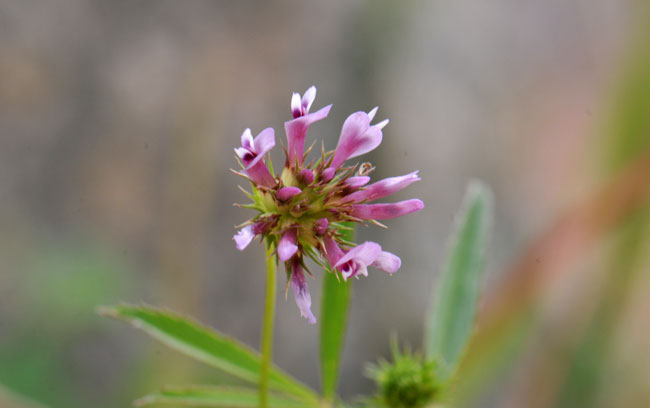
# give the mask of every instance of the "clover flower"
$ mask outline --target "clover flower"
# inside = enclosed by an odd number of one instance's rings
[[[283,148],[286,155],[285,165],[279,174],[274,174],[268,153],[275,145],[275,136],[272,128],[265,129],[254,138],[250,129],[246,129],[241,136],[241,147],[234,149],[242,170],[233,172],[251,181],[252,193],[242,189],[253,202],[239,206],[256,210],[257,215],[241,225],[234,238],[237,249],[243,250],[258,236],[273,248],[279,261],[285,263],[288,278],[287,289],[291,287],[300,313],[314,324],[316,319],[311,311],[311,299],[305,275],[311,273],[305,264],[305,258],[310,258],[326,270],[345,280],[361,275],[368,276],[368,266],[393,274],[401,267],[400,257],[382,249],[376,242],[365,242],[359,245],[344,240],[341,231],[347,222],[382,224],[377,221],[399,217],[423,209],[422,200],[414,199],[393,203],[369,203],[399,191],[419,179],[416,171],[403,176],[388,178],[369,185],[371,166],[366,164],[345,166],[346,161],[374,150],[382,142],[382,129],[389,123],[388,119],[371,125],[378,108],[365,112],[355,112],[345,120],[336,149],[330,152],[321,151],[319,159],[306,162],[312,147],[305,150],[306,133],[311,125],[327,117],[332,104],[309,114],[316,95],[316,88],[312,86],[304,94],[294,93],[291,100],[292,119],[284,123],[288,143]]]

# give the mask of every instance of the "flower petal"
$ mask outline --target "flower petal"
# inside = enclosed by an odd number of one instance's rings
[[[269,127],[260,132],[254,140],[255,152],[258,156],[263,156],[271,150],[275,145],[275,137],[273,128]]]
[[[324,254],[328,262],[332,269],[334,269],[337,263],[341,257],[343,257],[344,253],[333,238],[327,234],[323,239],[325,246],[324,250]]]
[[[370,265],[391,274],[395,273],[401,266],[401,259],[397,256],[391,253],[386,251],[382,251],[376,259]]]
[[[336,172],[336,169],[332,167],[328,167],[322,171],[320,176],[320,180],[326,183],[332,180]]]
[[[368,116],[371,122],[373,120],[377,112],[379,107],[377,106],[372,109],[372,110],[368,112]]]
[[[380,127],[376,126],[370,126],[371,116],[364,112],[356,112],[349,116],[344,123],[341,131],[341,135],[332,161],[331,166],[337,168],[346,160],[369,152],[375,149],[382,142],[382,132]],[[373,117],[376,110],[370,111]]]
[[[237,147],[239,148],[235,148],[234,150],[237,156],[243,161],[246,156],[247,155],[252,155],[250,151],[246,148],[242,147]]]
[[[374,242],[367,241],[351,249],[343,256],[339,259],[335,265],[336,268],[346,263],[351,260],[359,264],[368,265],[375,261],[381,252],[381,246]]]
[[[279,200],[284,202],[289,200],[295,196],[301,193],[302,191],[300,188],[292,186],[287,186],[289,187],[284,187],[278,190],[276,194],[276,196]]]
[[[304,168],[306,169],[301,170],[298,177],[300,181],[306,185],[311,185],[313,182],[315,178],[314,172],[310,169]]]
[[[308,319],[309,323],[314,324],[316,323],[316,319],[311,310],[311,298],[303,270],[298,260],[295,260],[292,264],[292,271],[290,280],[290,284],[293,292],[296,303],[300,311],[302,316]]]
[[[292,166],[297,162],[302,165],[304,152],[305,138],[308,128],[314,123],[327,117],[332,105],[329,105],[316,112],[295,118],[289,121],[285,122],[285,129],[287,140],[288,159],[291,166]]]
[[[259,155],[246,167],[245,172],[246,174],[255,184],[265,186],[270,188],[275,187],[276,181],[270,173],[268,168],[263,160],[263,156]]]
[[[423,209],[424,205],[422,201],[418,199],[412,199],[395,203],[381,204],[358,204],[352,205],[352,210],[350,214],[354,217],[369,220],[382,220],[396,218]]]
[[[316,86],[312,86],[307,89],[303,95],[301,103],[301,107],[304,115],[308,113],[315,98],[316,94]]]
[[[241,138],[241,146],[249,150],[254,150],[254,142],[250,127],[248,128],[242,133]]]
[[[237,233],[233,238],[236,244],[236,248],[241,251],[242,251],[251,243],[255,236],[252,225],[247,225],[237,232]]]
[[[289,260],[298,250],[298,246],[296,244],[297,239],[296,234],[297,236],[296,230],[292,228],[286,231],[279,241],[277,252],[278,252],[278,257],[281,262],[285,262]]]
[[[370,181],[370,177],[366,176],[353,176],[355,177],[350,177],[346,179],[344,183],[348,187],[356,189],[365,185]]]
[[[302,116],[302,112],[301,99],[300,94],[296,92],[295,91],[292,95],[291,104],[292,117],[295,118]]]
[[[342,198],[342,202],[355,202],[370,201],[385,197],[401,190],[416,181],[421,179],[417,176],[418,171],[416,171],[403,176],[387,178],[372,184],[361,190],[352,193]]]

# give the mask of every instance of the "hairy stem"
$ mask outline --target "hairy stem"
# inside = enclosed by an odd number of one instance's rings
[[[266,255],[267,259],[266,264],[266,293],[264,315],[261,343],[261,350],[262,356],[259,388],[260,396],[260,408],[268,408],[269,371],[272,360],[273,331],[276,297],[276,258],[273,254],[273,246],[267,243]]]

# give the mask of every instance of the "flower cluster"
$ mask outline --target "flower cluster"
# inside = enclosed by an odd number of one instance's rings
[[[306,162],[312,148],[305,149],[305,137],[310,126],[328,116],[331,105],[310,114],[310,109],[316,95],[316,88],[312,86],[301,96],[294,92],[291,102],[292,119],[284,123],[288,143],[283,148],[287,157],[282,173],[275,174],[267,154],[275,145],[274,129],[266,128],[255,137],[248,128],[241,135],[241,146],[234,149],[242,170],[234,172],[251,181],[253,192],[245,192],[253,203],[240,206],[257,210],[258,215],[241,225],[234,239],[239,250],[245,249],[256,236],[260,236],[286,266],[288,281],[302,315],[312,323],[317,322],[311,310],[311,299],[305,277],[305,257],[309,257],[325,269],[345,280],[358,275],[368,276],[367,267],[372,266],[391,274],[401,267],[400,257],[382,250],[380,244],[368,242],[358,245],[346,241],[341,232],[348,222],[364,223],[368,221],[381,225],[378,221],[401,216],[423,209],[423,201],[416,199],[386,204],[369,203],[394,193],[419,180],[417,171],[403,176],[389,178],[370,184],[369,172],[374,168],[368,164],[346,166],[344,162],[374,150],[382,142],[382,131],[389,119],[371,125],[377,110],[353,113],[344,122],[336,149],[331,152],[322,151],[319,159]]]

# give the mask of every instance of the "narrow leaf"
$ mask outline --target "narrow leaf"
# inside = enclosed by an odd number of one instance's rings
[[[113,307],[104,307],[99,309],[100,314],[128,322],[134,327],[142,330],[167,346],[201,362],[219,369],[236,377],[255,383],[259,382],[260,363],[261,359],[259,353],[229,337],[225,336],[214,330],[201,325],[190,319],[168,311],[145,306],[120,305]],[[271,388],[295,395],[311,401],[318,399],[313,391],[277,368],[272,367],[270,374],[270,384]]]
[[[259,405],[259,393],[257,390],[238,387],[210,386],[188,386],[186,387],[167,387],[160,391],[146,396],[136,401],[135,405],[140,407],[161,406],[186,407],[216,407],[239,408],[257,408]],[[274,408],[303,408],[318,407],[318,402],[313,402],[309,403],[280,396],[274,395],[269,395],[269,407]]]
[[[471,334],[476,312],[480,276],[484,266],[484,258],[489,225],[491,216],[491,195],[487,187],[475,180],[469,185],[461,209],[458,214],[449,245],[448,252],[433,299],[432,306],[426,322],[425,347],[428,355],[440,363],[447,379],[454,374]]]
[[[323,289],[321,313],[320,340],[320,351],[322,391],[324,397],[329,400],[333,399],[336,393],[341,358],[346,328],[351,287],[351,281],[345,282],[339,279],[332,273],[325,273],[323,280]],[[339,230],[345,240],[350,241],[354,240],[354,226],[350,223],[345,223]]]

